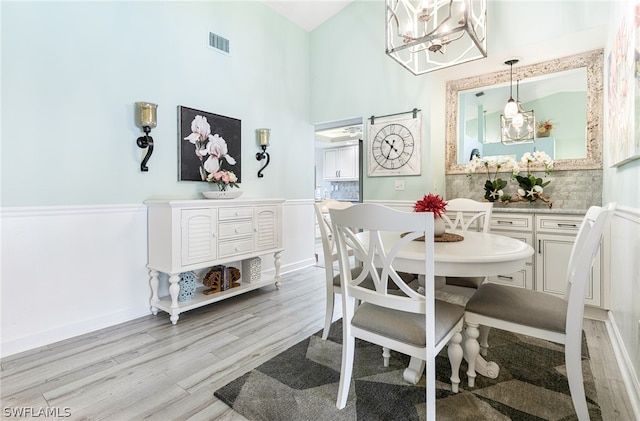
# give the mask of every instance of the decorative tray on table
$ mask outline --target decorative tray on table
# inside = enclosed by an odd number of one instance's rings
[[[445,232],[443,235],[434,237],[434,241],[437,242],[456,242],[461,241],[465,238],[463,236],[458,234]],[[424,241],[424,237],[419,237],[414,240],[415,241]],[[404,233],[400,235],[403,237],[408,233]]]

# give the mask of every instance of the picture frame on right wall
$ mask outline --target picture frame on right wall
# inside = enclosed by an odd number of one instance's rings
[[[640,118],[638,114],[640,110],[640,0],[629,2],[629,9],[624,13],[614,39],[608,59],[607,89],[608,87],[607,104],[608,108],[607,131],[609,138],[608,162],[610,167],[618,167],[636,159],[640,158]]]

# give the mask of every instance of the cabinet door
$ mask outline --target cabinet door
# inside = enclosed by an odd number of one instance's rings
[[[559,296],[563,296],[566,289],[567,266],[575,238],[574,236],[539,233],[537,236],[536,268],[536,289],[541,291]],[[598,252],[595,259],[587,289],[585,303],[596,306],[600,306],[601,302],[600,286],[600,252]]]
[[[280,223],[279,218],[278,206],[272,205],[266,205],[264,206],[256,206],[254,213],[255,231],[254,244],[254,248],[256,251],[272,249],[280,247],[281,242],[279,234],[280,231],[279,226]]]
[[[216,222],[216,209],[183,209],[181,213],[181,265],[184,266],[215,260],[217,256]]]
[[[353,180],[358,178],[359,173],[358,168],[358,146],[346,146],[346,147],[326,149],[324,151],[324,159],[323,163],[324,167],[323,172],[325,180]]]
[[[338,175],[340,179],[353,179],[357,178],[358,173],[357,148],[356,146],[350,146],[348,147],[344,147],[339,149],[338,160]]]
[[[324,150],[324,167],[323,172],[325,180],[334,180],[338,179],[338,174],[339,170],[338,165],[338,161],[339,149],[335,148],[333,149],[328,149]]]

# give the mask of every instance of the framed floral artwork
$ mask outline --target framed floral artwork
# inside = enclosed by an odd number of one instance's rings
[[[623,14],[620,24],[614,38],[608,60],[608,115],[609,151],[609,166],[618,167],[636,159],[640,158],[640,121],[638,117],[638,112],[640,105],[640,55],[640,0],[635,0],[628,3],[629,10]]]
[[[178,181],[206,181],[211,175],[220,171],[232,171],[237,178],[237,183],[241,182],[241,120],[182,106],[178,106],[179,121],[178,134]]]

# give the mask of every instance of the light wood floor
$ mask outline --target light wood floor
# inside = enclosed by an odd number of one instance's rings
[[[182,314],[176,326],[171,325],[167,314],[151,315],[44,347],[5,358],[0,364],[2,419],[17,418],[6,411],[31,408],[34,412],[47,407],[56,408],[59,415],[72,414],[67,419],[106,420],[136,420],[145,418],[155,420],[240,420],[244,419],[213,396],[214,390],[259,365],[293,344],[322,329],[324,308],[324,268],[311,267],[284,276],[281,288],[268,287]],[[603,322],[587,321],[585,325],[593,369],[604,420],[631,420],[633,417]]]

